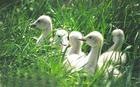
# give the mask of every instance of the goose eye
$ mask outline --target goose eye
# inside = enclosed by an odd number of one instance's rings
[[[89,39],[92,39],[91,35],[90,37],[89,35]]]
[[[40,23],[42,21],[39,20],[36,22]]]
[[[61,37],[59,34],[58,37]]]

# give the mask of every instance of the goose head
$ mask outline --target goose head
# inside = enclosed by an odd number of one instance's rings
[[[31,27],[34,27],[42,29],[44,31],[51,31],[52,27],[52,21],[50,17],[46,15],[43,15],[41,16],[31,24]]]
[[[116,43],[123,43],[125,38],[124,33],[121,29],[117,29],[113,30],[112,34],[113,38],[113,42]]]
[[[68,32],[66,30],[59,28],[56,30],[55,37],[55,39],[59,41],[61,43],[57,43],[65,46],[68,46]]]
[[[72,31],[69,35],[69,43],[72,48],[80,48],[80,46],[84,43],[78,39],[82,39],[83,37],[81,33],[77,31]]]
[[[47,36],[50,31],[52,31],[52,21],[50,17],[46,15],[43,15],[41,16],[35,21],[31,24],[31,27],[40,28],[42,31],[42,33],[38,39],[37,38],[36,44],[38,45],[42,44],[40,43],[43,42],[43,41]]]
[[[96,69],[99,56],[101,53],[101,51],[103,43],[103,37],[101,33],[97,31],[94,31],[88,34],[82,39],[81,40],[86,42],[84,43],[87,43],[90,47],[91,45],[91,50],[90,51],[86,57],[87,60],[88,58],[88,60],[85,66],[84,67],[87,71],[88,73],[92,73],[93,74],[94,73]]]
[[[85,41],[89,46],[93,47],[96,47],[101,48],[103,44],[103,37],[101,33],[97,31],[94,31],[90,33],[81,40]]]
[[[68,32],[66,30],[62,29],[57,29],[55,35],[59,38],[68,37]]]

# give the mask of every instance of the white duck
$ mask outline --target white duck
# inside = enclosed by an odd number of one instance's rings
[[[69,45],[68,36],[68,32],[66,30],[59,28],[58,28],[55,33],[55,37],[54,38],[55,44],[61,45],[61,49],[63,53]]]
[[[71,66],[70,66],[72,70],[72,72],[81,70],[82,69],[83,69],[87,72],[91,74],[93,74],[95,72],[98,58],[101,52],[102,47],[103,43],[103,36],[101,35],[102,34],[96,31],[94,31],[88,34],[88,35],[81,39],[78,39],[84,41],[90,46],[91,46],[91,50],[87,56],[83,55],[79,55],[73,54],[68,56],[68,59],[72,59],[72,58],[76,60],[72,61],[69,62]]]
[[[115,29],[112,33],[113,37],[113,41],[114,43],[112,47],[108,49],[108,51],[104,53],[99,57],[98,64],[98,68],[100,69],[101,68],[110,61],[111,63],[108,68],[108,70],[107,68],[108,72],[112,72],[112,70],[114,70],[113,73],[114,76],[121,76],[121,72],[116,68],[115,69],[114,65],[118,65],[123,64],[126,62],[126,54],[121,52],[122,51],[120,51],[124,42],[124,34],[122,30],[120,29]]]
[[[48,33],[52,31],[52,22],[51,18],[47,15],[43,15],[41,16],[35,21],[31,24],[31,27],[36,27],[41,29],[42,30],[42,34],[40,36],[37,40],[36,43],[37,45],[42,44],[40,43],[44,41],[43,40],[47,37]]]

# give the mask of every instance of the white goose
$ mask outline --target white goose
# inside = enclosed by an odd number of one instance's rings
[[[88,35],[84,37],[83,41],[85,41],[90,47],[91,45],[91,50],[87,56],[86,57],[87,62],[86,63],[84,67],[84,68],[88,73],[93,74],[95,72],[97,64],[98,59],[100,54],[101,54],[101,50],[103,45],[103,41],[104,41],[103,37],[101,33],[97,31],[94,31],[88,34]]]
[[[115,31],[114,29],[112,33],[113,39],[114,44],[107,50],[109,51],[120,51],[124,42],[125,38],[123,30],[119,29],[115,29]]]
[[[66,56],[64,57],[66,57],[63,63],[64,63],[64,64],[68,69],[72,69],[72,72],[77,71],[81,68],[81,66],[77,66],[79,62],[79,60],[83,59],[84,61],[83,56],[84,56],[86,55],[82,52],[81,47],[83,43],[83,42],[78,39],[82,39],[83,37],[81,33],[77,31],[72,31],[69,35],[69,42],[70,46],[67,51],[66,54]]]
[[[50,17],[46,15],[43,15],[41,16],[35,21],[31,24],[31,27],[36,27],[41,29],[42,30],[42,34],[40,36],[37,40],[36,43],[37,45],[42,44],[40,43],[44,41],[43,40],[47,37],[48,33],[52,31],[52,21]]]
[[[102,47],[103,43],[103,36],[101,35],[102,34],[96,31],[94,31],[88,34],[88,35],[81,39],[78,40],[85,41],[90,47],[91,45],[91,50],[87,56],[83,55],[79,55],[73,54],[68,56],[69,61],[71,59],[72,59],[74,60],[69,62],[71,66],[70,66],[72,70],[72,72],[81,70],[82,69],[83,69],[87,72],[91,74],[93,74],[95,72],[98,58],[101,52]]]
[[[121,76],[121,72],[116,68],[115,69],[114,65],[118,65],[123,64],[126,62],[126,54],[121,52],[122,51],[120,51],[124,42],[124,34],[122,30],[120,29],[115,29],[112,33],[113,37],[113,41],[114,43],[112,47],[108,49],[108,51],[104,53],[99,57],[98,64],[99,69],[104,65],[110,61],[111,61],[111,65],[109,66],[107,70],[110,72],[112,72],[113,69],[114,71],[113,72],[113,76]]]
[[[65,30],[60,28],[59,27],[56,31],[54,39],[55,43],[56,44],[61,45],[61,49],[63,53],[69,45],[68,36],[68,32]]]
[[[83,37],[83,36],[80,32],[76,31],[72,31],[69,35],[69,40],[70,48],[69,48],[67,53],[69,54],[67,55],[76,54],[81,54],[79,55],[84,54],[81,49],[81,48],[83,44],[83,42],[78,39],[84,38]]]

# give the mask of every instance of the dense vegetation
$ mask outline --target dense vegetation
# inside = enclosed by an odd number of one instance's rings
[[[139,0],[4,0],[0,2],[0,46],[0,85],[3,87],[54,87],[58,86],[63,87],[71,87],[69,86],[76,87],[74,86],[83,87],[134,87],[140,85],[140,24],[140,8],[139,10],[140,5]],[[128,57],[127,64],[121,67],[121,70],[124,74],[124,76],[118,79],[110,78],[105,80],[102,76],[97,73],[93,76],[89,77],[84,73],[80,72],[71,74],[65,70],[62,64],[63,58],[59,46],[53,46],[49,44],[47,39],[41,46],[36,46],[35,41],[32,37],[40,35],[40,29],[34,29],[30,28],[30,24],[37,18],[43,14],[51,16],[53,23],[53,28],[62,27],[70,31],[75,30],[81,31],[85,35],[93,30],[97,30],[101,32],[104,36],[106,44],[105,43],[102,52],[106,51],[110,47],[112,43],[111,31],[116,27],[124,30],[126,36],[126,40],[123,46],[123,50],[127,53]],[[83,51],[87,52],[90,48],[85,45],[83,47]],[[128,49],[124,49],[127,47]]]

